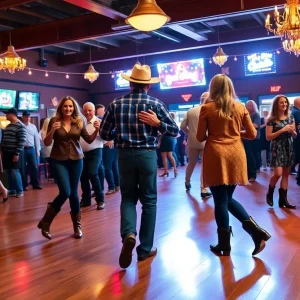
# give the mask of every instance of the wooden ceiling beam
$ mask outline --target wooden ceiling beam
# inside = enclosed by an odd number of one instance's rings
[[[0,3],[0,10],[3,9],[8,9],[8,8],[16,6],[25,4],[31,2],[35,2],[31,0],[1,0]]]

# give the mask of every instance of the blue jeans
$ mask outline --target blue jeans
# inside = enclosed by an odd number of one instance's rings
[[[5,169],[4,171],[8,182],[8,189],[11,194],[17,193],[18,194],[22,193],[23,192],[23,188],[21,176],[19,169]]]
[[[38,171],[36,150],[33,146],[28,148],[24,148],[24,155],[23,153],[24,162],[22,165],[23,180],[23,184],[24,188],[28,186],[28,178],[27,174],[29,169],[30,174],[30,178],[32,186],[34,187],[39,185],[38,176]]]
[[[139,256],[147,255],[151,250],[153,245],[156,217],[157,191],[157,156],[155,150],[139,149],[129,148],[131,149],[119,149],[119,153],[118,157],[119,163],[119,168],[121,180],[121,236],[123,240],[129,233],[137,234],[136,226],[137,220],[136,203],[140,200],[142,207],[141,223],[140,227],[139,236],[140,244],[137,248],[137,252]]]
[[[78,194],[78,186],[83,167],[83,159],[75,160],[67,160],[61,161],[53,159],[52,164],[53,162],[53,169],[55,173],[55,177],[59,190],[59,194],[54,200],[52,204],[53,207],[57,213],[68,198],[70,203],[71,211],[74,215],[78,214],[80,210],[80,204]]]
[[[103,162],[103,148],[102,151],[102,156],[101,161],[99,165],[98,171],[98,175],[100,182],[101,190],[104,191],[104,182],[105,174]]]
[[[221,185],[219,186],[211,186],[210,189],[212,193],[214,199],[215,207],[215,217],[218,228],[222,228],[229,229],[229,212],[241,222],[251,219],[248,214],[240,203],[233,199],[232,196],[236,187],[235,185]]]
[[[104,202],[104,196],[98,174],[99,166],[102,160],[102,148],[98,148],[84,153],[83,165],[83,169],[82,174],[80,179],[81,183],[82,195],[82,201],[87,204],[91,203],[91,192],[90,181],[94,191],[97,203]]]
[[[115,148],[110,149],[110,148],[104,146],[103,151],[103,160],[105,172],[105,177],[107,181],[109,190],[114,190],[116,186],[120,186],[120,178],[118,164],[118,150]]]

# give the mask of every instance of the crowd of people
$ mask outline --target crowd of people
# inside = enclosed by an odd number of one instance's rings
[[[220,74],[213,77],[210,83],[209,90],[201,96],[199,105],[189,110],[179,128],[175,121],[175,115],[169,112],[164,103],[148,94],[151,84],[158,83],[160,79],[151,76],[150,66],[137,64],[133,67],[131,75],[121,74],[124,79],[129,81],[131,90],[128,94],[113,100],[105,110],[103,105],[96,106],[90,102],[85,103],[81,110],[76,100],[68,95],[60,100],[54,118],[44,120],[39,135],[35,126],[30,123],[30,116],[28,112],[23,113],[22,123],[17,117],[17,110],[9,109],[6,116],[10,123],[3,131],[1,146],[3,165],[8,182],[8,190],[0,183],[4,202],[11,196],[21,197],[28,186],[27,179],[28,170],[22,177],[23,168],[29,167],[30,181],[34,189],[41,189],[37,174],[36,164],[40,151],[40,142],[43,158],[49,163],[51,175],[58,187],[59,193],[47,206],[46,211],[38,226],[44,238],[51,239],[50,226],[66,200],[69,199],[71,220],[74,228],[74,237],[80,239],[83,235],[81,221],[81,208],[90,205],[94,196],[99,210],[105,209],[104,178],[106,178],[108,187],[106,195],[121,191],[121,203],[120,210],[122,247],[118,262],[122,268],[126,268],[131,264],[137,233],[140,243],[136,249],[139,262],[156,255],[158,249],[154,247],[154,238],[157,203],[157,147],[161,154],[164,171],[159,177],[168,176],[170,167],[174,169],[174,178],[178,173],[176,161],[172,154],[174,150],[174,139],[181,137],[179,144],[184,143],[187,147],[188,163],[185,176],[185,187],[188,192],[191,188],[191,177],[197,161],[201,158],[201,179],[199,183],[201,190],[201,197],[213,196],[218,237],[218,244],[210,246],[212,251],[218,254],[229,255],[231,250],[230,238],[232,233],[232,228],[229,222],[229,213],[239,220],[243,228],[252,237],[254,244],[253,256],[262,251],[271,236],[265,229],[261,228],[233,196],[237,185],[246,185],[256,180],[256,176],[262,166],[264,171],[269,165],[273,171],[266,197],[266,203],[273,207],[273,195],[277,182],[281,179],[279,191],[279,206],[292,209],[297,208],[287,200],[288,180],[291,169],[300,161],[294,153],[298,146],[298,131],[300,127],[300,99],[296,99],[292,115],[288,98],[281,94],[274,98],[270,112],[264,111],[261,119],[255,102],[251,100],[244,106],[236,96],[233,84],[228,76]],[[136,205],[139,200],[142,205],[141,225],[138,233]],[[78,193],[79,181],[82,189],[81,202]],[[180,153],[180,163],[184,165],[184,153]],[[300,181],[298,172],[297,182]]]

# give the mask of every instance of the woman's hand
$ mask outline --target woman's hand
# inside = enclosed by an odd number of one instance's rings
[[[293,126],[288,124],[289,125],[287,125],[280,130],[283,132],[290,132],[290,133],[294,131],[294,127]]]
[[[58,129],[61,128],[61,123],[62,122],[58,121],[56,123],[55,121],[52,125],[51,130],[53,133]]]

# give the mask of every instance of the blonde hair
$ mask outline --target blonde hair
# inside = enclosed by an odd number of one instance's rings
[[[50,120],[50,118],[46,118],[45,120],[44,118],[43,124],[41,130],[41,132],[43,132],[47,133],[48,127]]]
[[[290,103],[288,99],[285,95],[277,95],[273,100],[270,111],[268,118],[268,120],[274,120],[278,119],[279,116],[278,111],[278,105],[280,98],[284,98],[287,102],[287,108],[285,112],[283,113],[287,116],[289,116],[290,110],[289,112]]]
[[[82,129],[84,125],[84,123],[80,109],[78,104],[74,98],[70,96],[64,96],[59,102],[56,112],[56,117],[55,115],[56,120],[60,120],[63,121],[62,107],[67,100],[72,101],[74,109],[72,114],[71,117],[71,121],[76,124],[78,128]]]
[[[209,90],[209,98],[216,103],[216,107],[219,111],[219,116],[226,119],[231,120],[232,118],[232,109],[234,101],[237,99],[232,81],[229,77],[223,74],[216,74],[212,79],[210,83]]]

